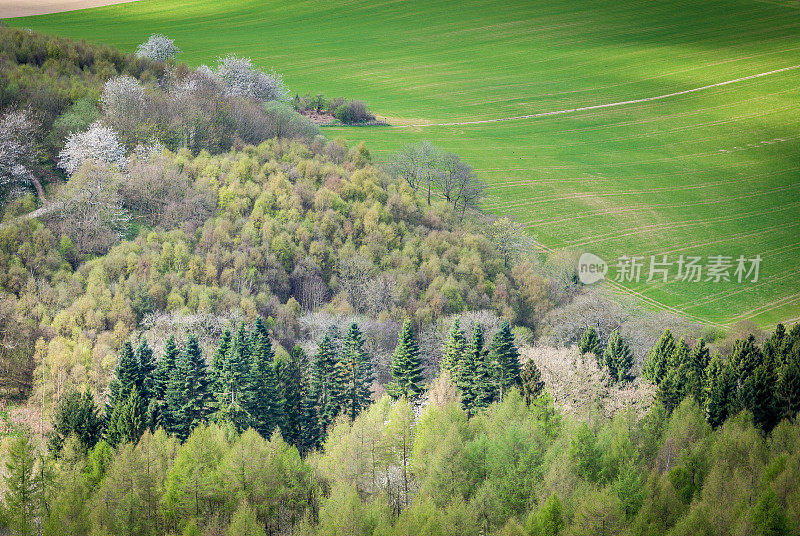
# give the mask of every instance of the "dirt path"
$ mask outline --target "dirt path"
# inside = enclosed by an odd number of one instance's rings
[[[25,16],[45,14],[76,10],[122,3],[136,0],[0,0],[0,19]]]
[[[656,96],[604,104],[561,110],[518,116],[461,122],[435,123],[423,124],[401,125],[394,126],[394,128],[411,128],[437,126],[457,126],[483,124],[519,120],[565,114],[648,102],[692,93],[775,74],[799,68],[800,64],[779,69],[695,88]]]

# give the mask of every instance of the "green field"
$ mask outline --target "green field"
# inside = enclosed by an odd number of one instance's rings
[[[758,283],[628,283],[626,287],[656,307],[672,307],[690,316],[725,325],[749,318],[764,326],[800,317],[800,133],[800,68],[657,100],[535,118],[467,125],[438,126],[434,124],[495,119],[640,99],[698,88],[800,64],[800,3],[796,1],[543,1],[511,2],[434,0],[397,2],[375,0],[290,2],[236,0],[196,1],[142,0],[118,6],[6,21],[14,25],[117,45],[128,52],[154,32],[167,33],[184,51],[181,59],[193,65],[213,62],[216,56],[231,51],[252,57],[257,64],[279,70],[295,93],[310,91],[362,99],[395,127],[326,129],[328,136],[364,141],[379,155],[425,138],[466,158],[490,186],[486,210],[518,218],[542,247],[587,250],[612,260],[621,255],[742,255],[763,257]]]

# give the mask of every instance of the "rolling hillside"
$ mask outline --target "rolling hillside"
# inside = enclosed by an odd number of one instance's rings
[[[565,0],[512,2],[434,0],[407,2],[355,0],[332,6],[326,2],[144,0],[86,11],[8,20],[8,24],[116,45],[129,51],[153,32],[167,33],[184,51],[181,59],[191,64],[212,63],[217,55],[232,51],[281,72],[294,92],[321,92],[366,100],[392,127],[326,129],[327,136],[366,141],[379,155],[424,138],[467,159],[490,186],[485,209],[517,218],[543,248],[570,248],[594,252],[612,263],[621,255],[645,256],[642,281],[611,290],[638,293],[654,307],[668,308],[708,322],[729,325],[745,318],[766,325],[800,318],[800,218],[800,132],[800,3],[796,1],[570,2]],[[697,256],[762,257],[758,282],[644,282],[650,255]]]

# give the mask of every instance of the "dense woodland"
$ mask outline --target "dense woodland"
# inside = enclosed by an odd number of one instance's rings
[[[214,66],[191,69],[173,59],[180,50],[165,36],[154,36],[133,53],[0,27],[0,363],[0,397],[28,404],[35,416],[1,441],[0,533],[89,535],[412,534],[594,535],[617,534],[793,534],[800,532],[800,425],[800,326],[764,334],[750,327],[728,335],[626,308],[578,287],[568,257],[532,255],[517,225],[476,211],[484,188],[467,163],[426,143],[401,149],[388,163],[374,162],[368,148],[325,139],[311,122],[294,111],[280,75],[256,69],[247,58],[225,55]],[[596,359],[609,390],[655,384],[655,403],[644,417],[628,410],[580,421],[557,408],[533,361],[520,358],[520,346],[536,342],[577,346],[576,358]],[[332,105],[303,98],[297,108]]]

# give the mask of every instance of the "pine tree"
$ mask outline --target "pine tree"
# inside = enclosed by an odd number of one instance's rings
[[[275,429],[283,425],[284,415],[284,402],[280,392],[277,375],[275,370],[274,353],[270,337],[263,323],[259,317],[253,332],[254,336],[251,343],[252,353],[252,369],[249,376],[251,384],[247,390],[249,394],[249,411],[252,418],[253,427],[266,439],[270,438]]]
[[[766,358],[770,359],[780,367],[784,365],[787,361],[790,339],[786,332],[784,324],[779,323],[776,327],[775,331],[763,344],[763,352]]]
[[[343,343],[341,361],[345,368],[347,374],[344,397],[344,409],[351,421],[355,419],[361,411],[367,407],[371,401],[373,376],[371,359],[364,347],[364,339],[357,323],[353,322],[350,326]]]
[[[410,320],[405,320],[392,358],[391,369],[393,382],[386,386],[387,392],[395,399],[404,397],[410,400],[416,398],[423,390],[422,386],[423,374],[421,360],[418,347]]]
[[[6,491],[4,498],[5,503],[11,516],[11,527],[14,535],[25,536],[36,534],[35,522],[39,510],[41,490],[37,482],[37,475],[35,469],[36,457],[34,447],[27,437],[21,435],[12,442],[7,454],[5,483]]]
[[[752,414],[754,423],[767,433],[771,431],[780,419],[778,401],[776,397],[777,379],[775,375],[774,364],[766,361],[762,362],[744,382],[741,387],[743,404]]]
[[[341,409],[342,395],[346,378],[346,372],[339,362],[339,333],[335,326],[331,326],[325,333],[319,344],[312,367],[312,390],[318,397],[317,402],[323,433],[333,421]]]
[[[544,388],[544,383],[541,378],[541,372],[531,358],[525,364],[521,373],[521,389],[527,405],[530,405],[542,392]]]
[[[604,353],[604,362],[609,371],[612,381],[625,381],[630,377],[629,372],[633,362],[633,358],[631,350],[627,343],[621,336],[618,330],[614,330],[609,338],[608,344]]]
[[[701,338],[689,353],[685,376],[686,384],[686,393],[692,396],[698,404],[702,406],[704,398],[704,386],[706,382],[705,374],[710,361],[710,352],[703,339]]]
[[[494,335],[490,349],[490,355],[493,361],[496,362],[499,368],[499,377],[500,399],[512,387],[520,385],[520,379],[521,370],[519,360],[519,353],[517,348],[514,343],[514,336],[507,321],[503,321],[499,331]]]
[[[192,429],[203,421],[207,413],[211,396],[208,380],[206,365],[201,352],[196,335],[190,334],[187,339],[186,346],[182,355],[180,370],[185,375],[183,384],[184,388],[185,403],[182,409],[183,417]]]
[[[249,375],[252,369],[252,362],[251,347],[252,341],[246,330],[244,323],[241,323],[237,331],[223,364],[220,400],[227,404],[236,404],[244,406],[247,398],[245,391],[249,385]]]
[[[302,426],[303,414],[302,404],[307,394],[309,387],[303,372],[307,366],[307,360],[305,352],[299,345],[295,345],[290,352],[288,362],[278,364],[277,370],[281,393],[285,401],[284,406],[284,427],[280,430],[286,442],[299,447],[301,426]]]
[[[317,405],[318,396],[311,387],[309,388],[306,395],[303,399],[301,407],[302,415],[300,425],[298,448],[301,454],[305,454],[317,448],[322,443],[322,433],[320,426],[319,415],[317,411]]]
[[[715,355],[711,360],[706,374],[705,402],[707,421],[714,427],[721,425],[729,415],[736,385],[735,373],[729,363],[724,362],[719,355]]]
[[[146,428],[146,411],[143,405],[143,402],[137,390],[132,390],[127,398],[124,402],[116,404],[109,423],[107,433],[108,442],[113,446],[126,443],[137,443]]]
[[[139,368],[139,364],[130,341],[126,341],[123,345],[119,356],[118,363],[115,370],[115,376],[109,385],[109,393],[105,411],[107,419],[113,413],[115,404],[124,402],[133,390],[139,390],[142,384],[142,376]]]
[[[466,351],[467,346],[465,334],[460,327],[460,318],[456,317],[453,321],[448,337],[442,350],[441,370],[449,372],[452,377],[456,377],[458,368]]]
[[[157,401],[157,403],[149,418],[153,428],[162,427],[169,431],[174,424],[174,417],[170,414],[166,396],[168,387],[177,365],[176,365],[179,354],[175,341],[174,336],[170,335],[165,344],[164,356],[158,361],[156,370],[154,374],[154,396]]]
[[[473,331],[473,337],[470,345],[466,348],[458,365],[455,370],[455,383],[461,395],[462,406],[470,416],[474,413],[476,398],[477,396],[475,379],[477,371],[477,366],[476,357],[482,357],[480,351],[476,351],[476,347],[482,347],[482,330],[480,334],[481,340],[475,341],[476,331]]]
[[[656,385],[660,384],[667,372],[669,362],[675,349],[675,341],[670,329],[665,329],[656,345],[651,349],[645,362],[642,374],[647,379]]]
[[[658,386],[657,397],[661,402],[669,414],[680,404],[683,399],[684,395],[679,375],[678,369],[673,369],[669,370]]]
[[[478,409],[485,408],[495,400],[497,392],[497,387],[493,373],[493,365],[486,350],[484,336],[482,327],[479,323],[475,325],[470,343],[468,349],[470,355],[470,359],[474,364],[474,371],[471,389],[474,394],[474,408]]]
[[[584,331],[578,344],[581,354],[592,353],[598,358],[602,355],[602,346],[597,332],[593,326],[590,326]]]
[[[52,418],[53,430],[50,435],[49,444],[50,451],[56,454],[59,453],[69,435],[74,435],[79,441],[81,450],[84,454],[93,448],[102,435],[102,424],[97,406],[91,393],[88,389],[82,394],[74,390],[70,391],[60,399]]]
[[[215,396],[219,396],[224,389],[223,385],[225,365],[232,343],[232,334],[230,329],[226,328],[223,332],[220,342],[215,352],[212,357],[211,364],[209,370],[209,375],[210,387]]]
[[[780,369],[777,387],[777,402],[781,417],[794,420],[800,409],[800,364],[797,359],[791,359]]]
[[[154,382],[155,382],[154,373],[157,366],[152,349],[150,348],[146,339],[142,336],[135,350],[135,357],[138,364],[140,380],[139,387],[139,391],[145,406],[149,404],[150,399],[153,397],[155,389]]]

